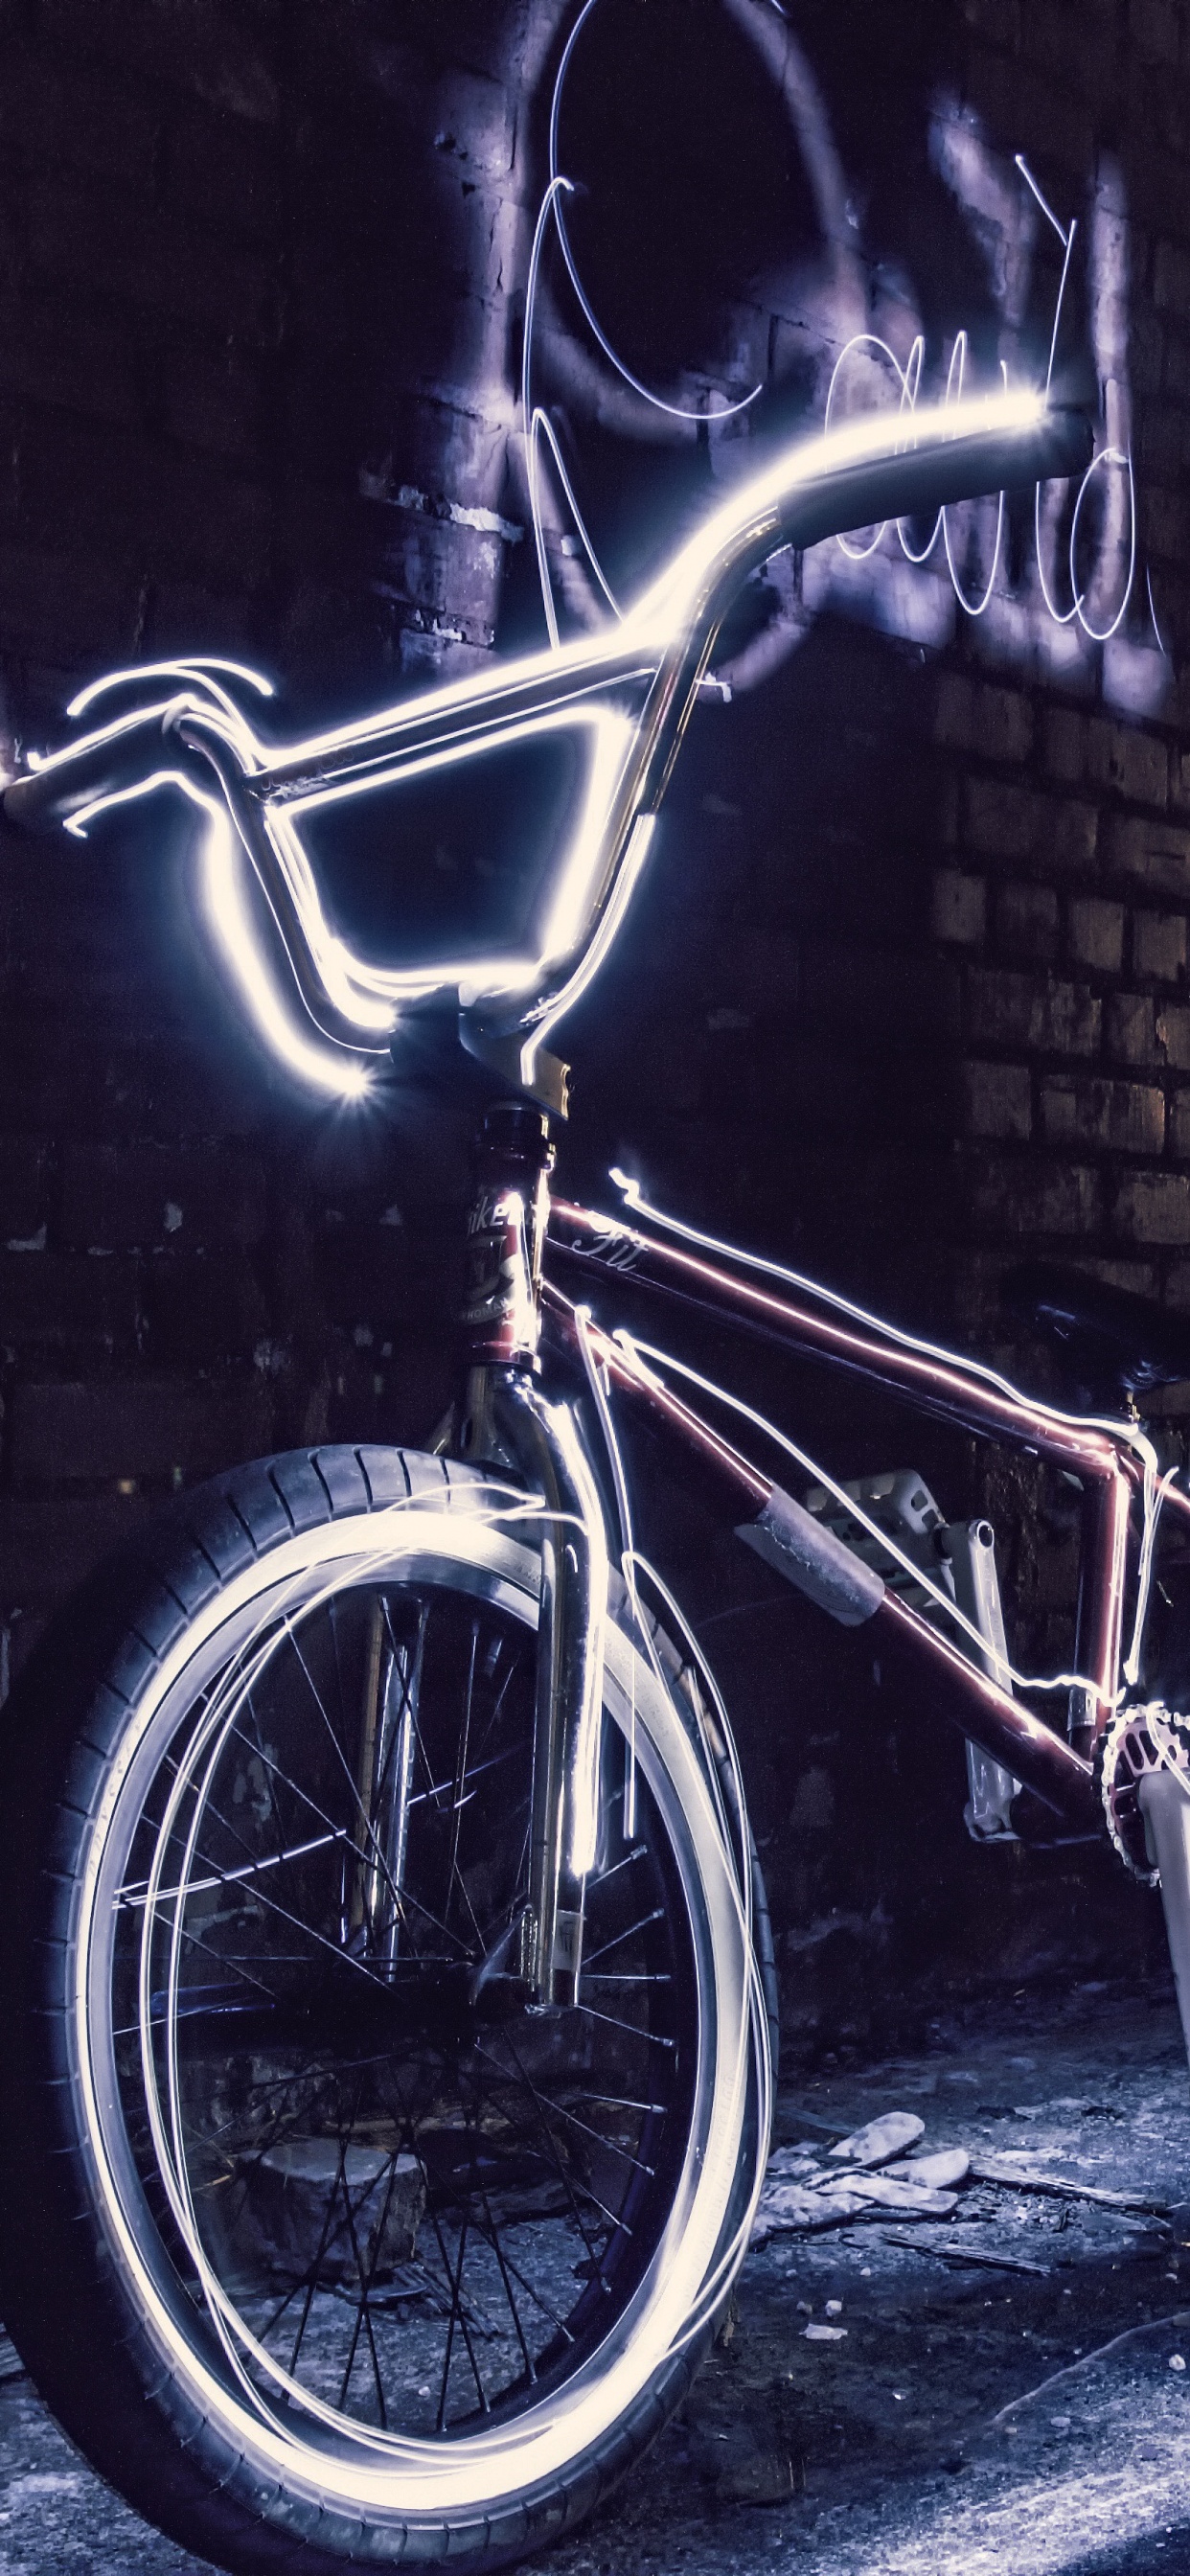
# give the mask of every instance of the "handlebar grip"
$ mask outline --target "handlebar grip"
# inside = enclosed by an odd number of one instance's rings
[[[1084,472],[1091,460],[1094,440],[1091,422],[1082,410],[1054,405],[1026,431],[984,427],[914,446],[911,419],[907,425],[904,447],[882,457],[840,467],[791,492],[781,512],[786,541],[805,546],[852,529],[1007,490],[1023,489],[1037,482]]]
[[[2,801],[5,819],[21,831],[46,832],[59,828],[72,808],[62,798],[63,780],[60,771],[32,772],[18,778],[5,788]]]
[[[70,817],[102,796],[121,791],[146,776],[149,765],[145,757],[147,745],[162,742],[163,712],[159,704],[105,738],[82,745],[42,769],[30,771],[7,786],[3,794],[4,816],[17,829],[44,833],[60,828]]]

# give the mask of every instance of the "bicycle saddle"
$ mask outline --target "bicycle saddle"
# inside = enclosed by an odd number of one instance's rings
[[[1042,1261],[1020,1265],[1000,1282],[1003,1301],[1010,1311],[1054,1345],[1066,1374],[1084,1388],[1134,1396],[1190,1378],[1190,1317],[1175,1316],[1150,1299],[1112,1287],[1066,1265]]]

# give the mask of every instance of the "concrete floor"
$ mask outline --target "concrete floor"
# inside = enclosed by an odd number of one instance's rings
[[[550,2576],[830,2576],[1119,2576],[1190,2570],[1190,2243],[1190,2209],[1172,2225],[1022,2188],[978,2182],[967,2186],[951,2219],[926,2224],[875,2217],[823,2235],[775,2237],[749,2257],[739,2282],[735,2317],[685,2408],[624,2492],[580,2536],[539,2563]],[[1190,2199],[1190,2090],[1173,2003],[1120,1985],[954,2013],[913,2059],[830,2065],[780,2097],[778,2138],[821,2137],[893,2108],[917,2112],[927,2123],[922,2148],[958,2144],[1029,2171],[1179,2204]],[[0,2576],[40,2576],[77,2564],[116,2576],[179,2576],[198,2567],[116,2503],[65,2442],[0,2346]],[[825,2323],[827,2300],[842,2340],[806,2339],[806,2323]]]

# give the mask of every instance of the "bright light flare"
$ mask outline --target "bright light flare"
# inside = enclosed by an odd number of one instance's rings
[[[454,989],[461,1008],[520,1040],[523,1081],[531,1084],[537,1048],[592,980],[618,932],[653,839],[656,816],[645,800],[657,745],[684,717],[716,580],[781,544],[792,504],[835,474],[975,437],[1025,440],[1045,419],[1045,396],[1022,388],[957,399],[953,383],[947,401],[849,420],[793,444],[731,493],[608,632],[474,674],[351,725],[328,728],[284,748],[263,743],[223,679],[269,697],[272,684],[245,665],[193,657],[114,672],[77,693],[70,712],[83,718],[114,689],[174,683],[173,692],[120,712],[33,766],[42,777],[109,749],[125,780],[94,797],[68,826],[81,837],[94,815],[158,787],[176,787],[204,811],[204,898],[216,941],[259,1031],[293,1075],[347,1100],[367,1089],[366,1057],[385,1053],[402,1000]],[[303,820],[330,806],[479,759],[482,753],[564,732],[587,742],[579,816],[547,867],[537,953],[503,952],[400,966],[361,955],[332,927],[302,834]],[[292,931],[346,1036],[305,1036],[246,896],[247,852],[227,816],[239,807],[238,771],[268,837],[294,921]],[[217,802],[194,776],[204,734],[225,747]],[[162,736],[186,741],[189,762],[161,760]],[[476,770],[477,812],[482,812],[483,772]],[[624,703],[630,685],[639,697],[635,714]],[[297,991],[305,980],[291,951]]]

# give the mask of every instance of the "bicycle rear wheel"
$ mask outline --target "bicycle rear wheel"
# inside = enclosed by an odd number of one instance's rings
[[[748,1953],[730,1842],[664,1640],[656,1658],[613,1621],[604,1697],[599,1858],[588,1887],[585,1964],[577,2009],[535,2012],[513,1972],[514,1931],[526,1886],[538,1560],[475,1472],[393,1452],[336,1450],[275,1460],[193,1495],[139,1556],[96,1584],[35,1658],[12,1703],[18,1777],[0,1820],[0,1848],[18,1946],[0,2028],[0,2297],[13,2339],[70,2434],[132,2502],[184,2544],[236,2569],[274,2567],[299,2544],[311,2571],[357,2560],[490,2566],[522,2554],[592,2506],[678,2401],[742,2249],[765,2091],[763,2009]]]

